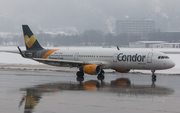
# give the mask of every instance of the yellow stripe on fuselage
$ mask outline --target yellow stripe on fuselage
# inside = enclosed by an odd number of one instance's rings
[[[42,58],[46,59],[49,55],[58,50],[60,49],[53,49],[49,51],[45,53],[45,54]]]

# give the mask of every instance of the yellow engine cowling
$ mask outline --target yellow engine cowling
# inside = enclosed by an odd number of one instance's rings
[[[131,70],[129,69],[115,69],[115,71],[122,73],[127,73]]]
[[[84,73],[92,75],[96,75],[100,73],[101,72],[101,68],[97,65],[85,65],[83,68]]]

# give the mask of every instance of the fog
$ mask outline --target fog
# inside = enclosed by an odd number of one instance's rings
[[[171,29],[180,29],[180,21],[179,23],[180,17],[179,18],[180,6],[179,8],[180,1],[178,0],[120,0],[46,0],[48,1],[40,0],[1,0],[0,9],[0,32],[6,32],[21,33],[21,24],[27,24],[35,31],[42,31],[47,30],[58,31],[69,30],[74,33],[81,33],[85,31],[91,29],[100,30],[106,33],[111,32],[114,30],[115,21],[120,19],[124,19],[125,17],[132,18],[143,18],[152,19],[156,21],[156,29],[160,29],[163,30],[167,29],[168,25],[168,18],[171,22]]]

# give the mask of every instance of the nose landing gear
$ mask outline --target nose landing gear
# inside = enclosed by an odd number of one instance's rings
[[[155,70],[151,70],[152,74],[152,83],[151,87],[154,88],[155,88],[155,84],[156,80]]]

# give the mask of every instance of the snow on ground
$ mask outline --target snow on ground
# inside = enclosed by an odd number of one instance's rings
[[[0,63],[7,64],[25,64],[30,65],[28,64],[35,65],[43,65],[43,64],[29,59],[23,58],[22,59],[21,55],[13,53],[1,52],[0,53]],[[171,59],[176,63],[175,67],[172,68],[167,70],[159,70],[155,72],[158,73],[164,73],[179,74],[180,72],[180,54],[168,54],[168,55],[170,58]],[[176,52],[180,52],[180,49],[169,48],[165,48],[161,49],[157,48],[159,49],[154,49],[152,50],[161,51],[165,51]],[[8,47],[6,46],[2,46],[1,48],[0,46],[0,50],[16,50],[16,51],[18,50],[16,46],[12,46]],[[44,47],[47,48],[51,49],[58,48],[74,48],[72,49],[77,48],[82,48],[82,47]],[[134,72],[136,72],[151,73],[149,70],[134,70]],[[103,47],[84,47],[83,48],[92,49],[98,48],[99,49]],[[19,47],[23,50],[25,50],[25,47]],[[119,48],[122,49],[131,49],[129,48]],[[112,49],[114,48],[109,48]],[[115,47],[114,49],[116,49]]]

